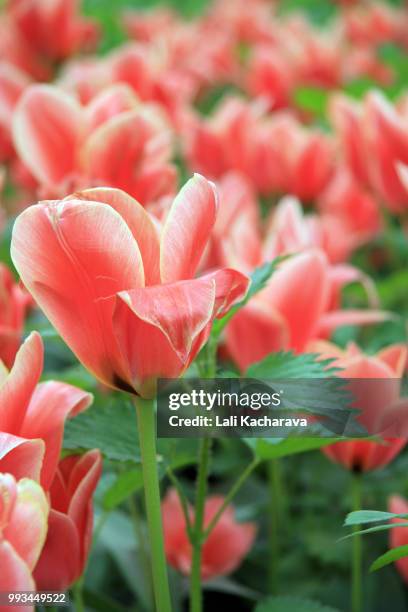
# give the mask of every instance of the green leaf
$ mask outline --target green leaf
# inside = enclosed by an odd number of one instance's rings
[[[275,379],[284,379],[293,378],[302,379],[325,378],[332,377],[337,370],[333,368],[328,368],[332,360],[325,360],[317,361],[318,354],[306,353],[296,356],[292,351],[282,352],[272,353],[261,361],[254,364],[249,367],[246,373],[246,377],[254,378]]]
[[[140,490],[143,486],[143,476],[141,467],[139,467],[120,474],[111,487],[106,492],[103,499],[103,508],[108,511],[112,510],[118,506],[130,496]]]
[[[339,612],[339,611],[331,607],[322,604],[318,602],[293,596],[279,596],[275,597],[270,597],[258,604],[255,609],[255,612],[281,612],[285,611],[308,612]]]
[[[325,117],[329,94],[327,90],[315,87],[299,87],[294,94],[294,100],[297,106],[304,110],[311,112],[318,117]]]
[[[408,514],[397,514],[389,512],[380,511],[374,510],[363,510],[361,511],[355,511],[348,514],[344,522],[344,526],[350,526],[363,524],[367,523],[384,521],[388,521],[393,518],[408,518]]]
[[[296,454],[319,449],[333,443],[337,440],[330,438],[296,438],[290,437],[285,439],[277,438],[269,438],[245,439],[246,444],[251,448],[255,456],[262,461],[276,458],[280,458]]]
[[[101,405],[94,405],[88,410],[66,423],[63,449],[73,451],[84,451],[95,448],[99,449],[106,458],[123,462],[128,461],[139,464],[140,458],[135,410],[131,402],[122,395],[117,398],[112,398],[108,403]]]
[[[397,560],[408,556],[408,545],[403,545],[394,548],[388,551],[379,557],[371,564],[370,568],[370,572],[373,572],[382,568],[392,563]]]
[[[401,522],[397,523],[391,523],[370,528],[362,530],[356,531],[343,537],[338,540],[340,541],[344,540],[360,535],[364,535],[369,533],[373,533],[377,532],[384,531],[398,527],[408,527],[408,522]]]

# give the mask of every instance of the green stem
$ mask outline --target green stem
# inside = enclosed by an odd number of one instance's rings
[[[270,459],[267,463],[267,470],[269,494],[269,515],[270,517],[268,537],[269,541],[269,555],[268,572],[269,592],[273,594],[277,592],[279,583],[278,579],[279,557],[280,550],[279,539],[279,529],[281,524],[282,514],[282,486],[280,470],[280,464],[279,459]]]
[[[195,500],[195,519],[193,528],[192,557],[192,565],[190,583],[190,612],[201,612],[202,608],[201,562],[202,558],[203,533],[205,501],[207,489],[207,480],[210,456],[211,445],[212,441],[211,438],[203,438],[201,441],[197,480],[197,484]]]
[[[170,612],[171,604],[164,547],[159,484],[156,454],[156,441],[154,400],[147,400],[136,396],[135,400],[137,415],[144,485],[145,502],[150,543],[153,581],[153,587],[157,612]]]
[[[146,546],[145,534],[143,533],[142,520],[137,502],[135,498],[131,496],[128,501],[128,506],[137,543],[139,547],[142,569],[146,586],[146,594],[149,610],[153,601],[153,595],[151,577],[148,552]]]
[[[75,607],[75,611],[78,612],[85,612],[85,607],[83,597],[83,577],[82,577],[72,586],[72,590]]]
[[[361,535],[355,535],[352,539],[352,607],[351,605],[352,612],[361,612],[362,608],[362,542]],[[360,474],[353,473],[351,483],[352,505],[353,512],[361,510],[361,478]],[[361,529],[361,525],[355,525],[353,528],[353,532],[357,532]]]
[[[172,466],[167,466],[167,474],[178,494],[184,517],[186,525],[186,530],[191,543],[194,537],[193,530],[188,503],[188,501],[185,495],[180,482],[171,467]]]
[[[226,496],[223,503],[215,514],[205,530],[203,536],[204,542],[208,537],[218,522],[226,508],[231,502],[233,498],[246,480],[253,471],[259,464],[259,459],[254,459],[247,467],[241,475],[236,481]]]

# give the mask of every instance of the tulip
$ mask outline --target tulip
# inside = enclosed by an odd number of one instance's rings
[[[30,83],[30,78],[23,72],[8,62],[4,61],[0,63],[0,161],[2,162],[13,157],[14,153],[10,128],[14,109],[20,97],[25,89]]]
[[[202,557],[201,576],[203,580],[209,580],[232,573],[240,565],[252,546],[256,533],[256,526],[252,523],[239,523],[235,520],[233,507],[229,506],[221,516],[202,547]],[[162,511],[164,531],[166,556],[169,564],[185,575],[189,575],[191,571],[192,557],[192,548],[187,536],[184,516],[177,492],[171,488],[162,502]],[[204,528],[208,525],[225,500],[222,496],[211,496],[205,501],[204,518]],[[189,508],[190,515],[193,520],[194,511]]]
[[[392,418],[393,414],[392,407],[398,405],[400,389],[400,380],[405,370],[408,353],[407,347],[403,345],[393,345],[381,351],[374,356],[365,356],[356,345],[350,344],[344,352],[335,346],[329,343],[322,342],[309,345],[308,349],[313,352],[318,352],[322,358],[334,358],[332,366],[341,368],[340,377],[348,379],[358,379],[355,384],[350,385],[352,393],[357,400],[357,406],[362,412],[358,419],[365,427],[369,434],[382,436],[383,440],[379,442],[364,440],[353,440],[336,443],[321,449],[326,456],[350,470],[364,472],[382,468],[389,464],[404,447],[407,439],[381,435],[387,428],[387,412]]]
[[[51,484],[59,458],[62,445],[64,423],[66,418],[77,414],[88,407],[93,399],[90,394],[68,384],[51,381],[38,384],[43,365],[43,346],[41,338],[37,332],[33,332],[18,351],[14,364],[10,372],[2,371],[3,380],[0,389],[0,430],[4,446],[4,458],[0,452],[0,469],[6,469],[17,476],[21,475],[23,467],[21,462],[30,458],[32,452],[37,453],[42,451],[29,445],[28,441],[42,440],[46,446],[40,474],[29,473],[32,478],[39,476],[42,487],[47,490]],[[8,438],[6,434],[18,437],[14,439]]]
[[[31,297],[27,293],[19,284],[15,283],[11,273],[5,264],[0,264],[0,359],[7,368],[11,368],[21,341],[26,311],[31,301]]]
[[[317,337],[325,336],[338,326],[350,324],[366,324],[384,320],[387,314],[374,310],[339,310],[337,305],[339,288],[347,282],[359,279],[357,271],[350,267],[343,268],[330,266],[326,256],[320,249],[309,249],[284,261],[272,276],[266,287],[234,315],[226,328],[226,344],[230,354],[242,372],[250,365],[262,359],[272,352],[283,350],[305,351],[308,342]]]
[[[389,530],[389,545],[391,549],[401,546],[405,546],[408,545],[408,533],[405,527],[395,527]],[[388,511],[397,514],[408,514],[408,501],[399,495],[392,495],[388,502]],[[404,557],[395,561],[395,565],[398,571],[405,582],[408,582],[408,557]],[[393,523],[398,524],[398,522],[407,522],[403,519],[392,519]]]
[[[193,278],[216,219],[217,198],[213,186],[201,176],[195,176],[184,187],[174,201],[160,234],[152,218],[137,202],[119,190],[104,188],[83,191],[58,202],[43,202],[29,208],[20,215],[14,227],[12,243],[12,257],[25,285],[81,362],[104,384],[147,397],[154,397],[157,378],[181,376],[208,338],[212,320],[225,314],[233,302],[244,296],[248,285],[247,277],[231,269],[218,270],[198,278]]]
[[[49,517],[47,537],[40,557],[34,571],[34,576],[38,590],[66,591],[82,574],[86,565],[92,540],[93,520],[93,508],[92,497],[101,475],[102,461],[99,451],[95,450],[88,452],[81,456],[71,455],[60,462],[49,492],[51,505]]]
[[[35,591],[36,587],[32,573],[37,563],[46,538],[49,508],[46,496],[39,484],[27,478],[18,481],[10,474],[0,473],[0,568],[0,592],[4,594],[13,591]],[[16,612],[23,609],[27,612],[33,611],[33,606],[27,605],[23,608],[16,605],[12,605],[6,609]]]
[[[21,159],[39,183],[43,191],[48,195],[56,196],[67,193],[68,186],[83,187],[104,183],[127,190],[143,204],[175,192],[176,168],[169,162],[172,151],[170,134],[165,122],[159,113],[150,108],[140,106],[138,100],[128,87],[115,85],[94,98],[87,107],[82,108],[74,97],[61,91],[54,86],[44,85],[34,85],[27,89],[16,107],[13,122],[13,137],[15,146]],[[47,129],[52,124],[53,130]]]

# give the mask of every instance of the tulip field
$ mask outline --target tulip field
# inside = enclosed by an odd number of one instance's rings
[[[0,8],[0,612],[63,610],[78,612],[408,612],[408,4],[404,0],[2,0]]]

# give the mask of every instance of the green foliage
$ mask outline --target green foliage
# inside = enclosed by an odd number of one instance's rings
[[[340,612],[331,607],[323,605],[318,602],[293,596],[279,596],[275,597],[270,597],[256,606],[255,612],[282,612],[286,611],[301,612]]]
[[[408,545],[402,545],[394,548],[388,551],[384,554],[379,557],[371,564],[370,569],[371,572],[376,571],[400,559],[408,556]]]

